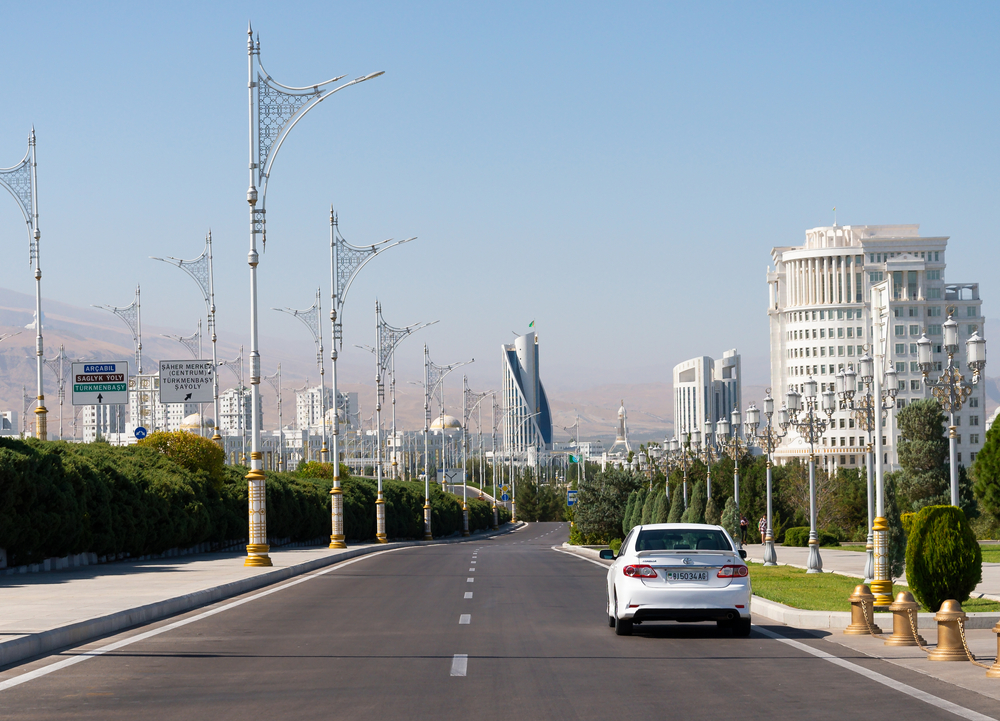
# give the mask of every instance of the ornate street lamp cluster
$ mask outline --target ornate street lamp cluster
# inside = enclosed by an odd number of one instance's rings
[[[775,409],[770,387],[768,388],[763,403],[766,422],[764,428],[760,430],[760,412],[752,403],[747,410],[747,432],[752,435],[755,442],[766,454],[766,522],[764,552],[764,565],[773,566],[777,564],[773,533],[772,492],[772,479],[773,453],[786,435],[790,420],[787,408],[783,405],[778,411],[777,425],[780,431],[775,428],[774,419]]]

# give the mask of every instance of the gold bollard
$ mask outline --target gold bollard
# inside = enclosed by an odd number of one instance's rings
[[[997,658],[993,665],[988,669],[986,675],[990,678],[1000,678],[1000,621],[993,627],[992,631],[997,634],[997,647],[998,649]]]
[[[965,620],[968,616],[962,609],[960,603],[955,600],[950,599],[943,602],[940,609],[935,616],[935,620],[938,624],[938,636],[936,648],[928,654],[928,659],[934,661],[965,661],[969,660],[964,648],[958,623],[959,619]]]
[[[907,591],[901,591],[889,608],[893,615],[893,633],[884,643],[888,646],[907,646],[926,645],[926,641],[918,634],[915,638],[909,615],[911,610],[915,612],[919,610],[920,606],[914,599],[911,593]]]
[[[855,587],[853,594],[848,598],[852,605],[851,611],[852,617],[852,622],[843,632],[847,635],[869,635],[870,631],[879,634],[883,632],[874,622],[874,596],[867,585],[861,584]],[[866,608],[871,617],[871,629],[866,620]]]

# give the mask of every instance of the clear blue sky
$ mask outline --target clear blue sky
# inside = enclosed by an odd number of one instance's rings
[[[295,130],[276,161],[267,200],[269,243],[260,268],[262,331],[271,342],[303,338],[304,329],[267,309],[273,306],[307,307],[318,284],[328,298],[328,206],[335,203],[345,237],[359,244],[414,235],[420,239],[373,262],[351,290],[346,312],[347,344],[373,342],[373,301],[378,294],[390,324],[441,320],[423,335],[440,363],[476,356],[475,378],[497,385],[500,345],[534,319],[541,338],[543,379],[551,386],[668,380],[671,367],[684,358],[740,347],[753,381],[765,381],[767,338],[765,273],[771,246],[802,243],[806,228],[832,223],[834,205],[840,224],[919,223],[924,235],[951,235],[948,278],[981,282],[987,317],[998,308],[996,236],[999,6],[994,4],[850,3],[633,3],[59,3],[6,3],[0,35],[3,50],[0,166],[20,160],[31,123],[37,129],[45,296],[81,305],[129,303],[135,282],[143,283],[143,321],[191,332],[202,307],[191,283],[177,271],[145,259],[150,255],[196,256],[210,226],[215,238],[220,335],[238,342],[247,337],[246,25],[249,18],[260,35],[264,65],[278,81],[293,86],[384,69],[386,76],[339,94],[312,111]],[[31,292],[25,233],[10,198],[0,201],[1,286]],[[421,350],[416,340],[401,350],[397,368],[416,378]]]

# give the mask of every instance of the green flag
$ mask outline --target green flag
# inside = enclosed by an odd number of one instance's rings
[[[530,324],[529,322],[529,328],[532,328],[534,325],[535,320],[532,320]]]
[[[578,457],[571,454],[570,453],[568,457],[570,463],[577,463],[578,461]]]

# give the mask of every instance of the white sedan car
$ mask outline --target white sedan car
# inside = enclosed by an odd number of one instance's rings
[[[601,551],[600,558],[614,560],[608,571],[607,584],[609,625],[620,635],[631,635],[633,624],[668,620],[686,622],[716,621],[720,628],[728,628],[737,636],[748,636],[751,628],[750,610],[751,586],[745,559],[745,554],[722,527],[702,524],[648,524],[634,527],[624,541],[617,556],[610,550]]]

